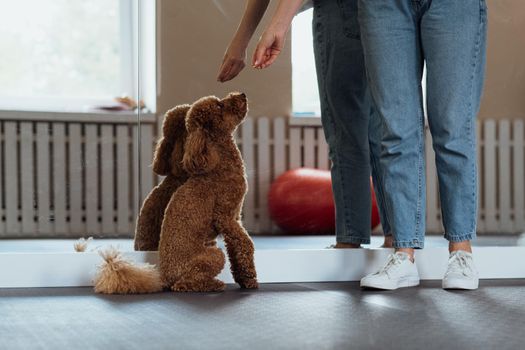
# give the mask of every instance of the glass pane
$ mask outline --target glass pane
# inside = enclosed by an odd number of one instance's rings
[[[134,0],[20,0],[14,1],[0,0],[0,50],[2,57],[0,68],[0,238],[6,239],[0,246],[0,252],[8,250],[73,251],[73,242],[79,238],[132,238],[139,205],[139,164],[140,160],[139,123],[136,92],[139,60],[136,53],[138,33],[138,9]],[[24,241],[19,238],[54,239],[43,241]],[[156,119],[149,114],[150,126]]]
[[[306,116],[320,116],[320,111],[319,94],[315,66],[314,51],[313,53],[312,20],[313,10],[310,9],[299,14],[294,18],[292,26],[291,42],[292,48],[292,64],[293,110],[294,114]]]
[[[123,94],[121,79],[123,60],[122,36],[130,36],[131,33],[121,33],[121,22],[131,20],[121,18],[120,0],[92,0],[88,1],[54,0],[50,1],[34,0],[0,0],[0,33],[0,52],[2,52],[2,63],[0,67],[0,97],[39,98],[51,97],[56,98],[110,98]]]
[[[76,238],[92,236],[100,238],[127,238],[130,250],[138,211],[145,197],[164,179],[164,175],[154,173],[151,166],[157,140],[161,138],[164,113],[177,105],[192,103],[202,96],[216,95],[222,98],[231,91],[245,92],[249,100],[249,115],[234,133],[245,163],[249,189],[245,197],[242,216],[244,225],[251,235],[295,233],[293,229],[282,229],[269,209],[269,191],[283,173],[299,168],[314,168],[323,174],[323,183],[310,183],[304,199],[290,212],[297,217],[318,220],[306,210],[305,201],[320,187],[331,189],[330,158],[323,128],[319,119],[320,111],[311,25],[313,10],[303,11],[294,18],[290,34],[280,56],[269,69],[251,70],[250,63],[258,40],[268,26],[278,2],[272,2],[247,47],[241,54],[246,65],[233,80],[220,84],[216,78],[225,52],[243,15],[244,7],[233,1],[162,1],[162,7],[151,9],[148,5],[158,3],[148,0],[0,0],[0,51],[2,55],[0,69],[0,237]],[[507,39],[522,28],[519,14],[524,5],[498,5],[496,0],[486,0],[490,7],[486,84],[479,117],[480,221],[479,231],[487,234],[500,231],[508,233],[507,244],[516,244],[519,232],[525,231],[523,138],[525,113],[523,102],[524,80],[521,73],[525,58],[521,45],[511,45]],[[429,176],[427,230],[442,245],[438,179]],[[334,242],[334,228],[329,235],[293,238],[287,241],[290,246],[321,248]],[[129,102],[146,101],[141,115],[112,99],[126,94]],[[435,174],[429,137],[426,174]],[[376,225],[372,245],[381,245],[381,227]],[[333,197],[328,194],[320,204],[333,207]],[[64,105],[77,107],[77,111],[65,113],[60,110]],[[296,175],[287,183],[294,187],[301,177]],[[137,96],[139,70],[141,97]],[[313,118],[294,118],[295,114]]]

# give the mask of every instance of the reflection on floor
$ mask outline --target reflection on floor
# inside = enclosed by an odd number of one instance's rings
[[[278,236],[274,235],[270,236],[262,236],[258,235],[252,237],[255,243],[256,249],[322,249],[336,242],[334,236]],[[0,240],[0,252],[66,252],[73,251],[73,244],[77,241],[73,239],[8,239],[4,240]],[[474,246],[513,246],[520,245],[525,246],[525,236],[513,235],[484,235],[477,238],[474,242]],[[133,251],[133,241],[130,239],[96,239],[90,244],[89,249],[95,249],[111,245],[125,251]],[[448,244],[446,240],[440,236],[430,235],[426,237],[425,247],[446,247]],[[372,248],[381,246],[383,239],[381,236],[373,236],[370,245],[364,245],[365,248]],[[222,241],[218,243],[222,246]]]
[[[223,294],[183,294],[165,293],[135,296],[106,296],[94,295],[91,288],[29,289],[0,289],[0,336],[3,349],[211,349],[451,349],[523,349],[525,342],[523,323],[525,316],[525,280],[489,281],[481,281],[481,289],[471,292],[443,291],[438,281],[423,282],[420,287],[388,292],[360,290],[356,283],[267,284],[257,291],[243,291],[232,285]]]

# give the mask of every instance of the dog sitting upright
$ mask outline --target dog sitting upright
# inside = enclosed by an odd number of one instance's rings
[[[254,244],[240,222],[240,214],[247,187],[244,165],[238,148],[232,134],[247,114],[247,100],[245,95],[240,93],[231,93],[224,100],[212,96],[203,98],[194,103],[188,111],[185,119],[187,135],[182,166],[189,175],[188,180],[178,188],[171,198],[164,215],[159,246],[159,266],[164,286],[176,291],[220,291],[224,289],[224,283],[216,278],[225,265],[225,254],[216,245],[215,239],[220,234],[224,238],[234,280],[243,288],[258,288],[254,260]]]

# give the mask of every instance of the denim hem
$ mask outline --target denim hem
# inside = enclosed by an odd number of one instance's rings
[[[356,244],[370,244],[370,239],[353,236],[340,236],[336,237],[336,243]]]
[[[412,241],[398,241],[394,240],[393,245],[394,248],[406,248],[423,249],[424,247],[424,242],[416,239]]]
[[[457,234],[450,234],[446,233],[444,234],[444,238],[448,240],[450,242],[456,242],[469,241],[475,238],[476,237],[476,233],[474,232],[475,233]]]

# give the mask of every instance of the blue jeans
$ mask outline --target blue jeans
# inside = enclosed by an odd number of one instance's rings
[[[381,126],[380,121],[373,109],[367,82],[357,16],[357,0],[315,0],[314,5],[314,17],[313,22],[314,48],[321,105],[322,122],[332,164],[331,173],[336,212],[336,241],[343,243],[365,244],[370,243],[371,209],[370,174],[372,174],[379,209],[384,232],[390,235],[390,226],[383,209],[383,193],[379,171],[380,133]]]
[[[439,182],[439,190],[445,238],[452,242],[471,240],[476,235],[477,203],[476,127],[475,118],[479,108],[484,76],[487,10],[484,0],[359,0],[359,19],[367,69],[372,95],[383,125],[380,160],[387,210],[394,236],[394,248],[423,248],[425,227],[425,191],[424,124],[421,83],[424,61],[427,68],[427,100],[428,122],[432,136]]]

